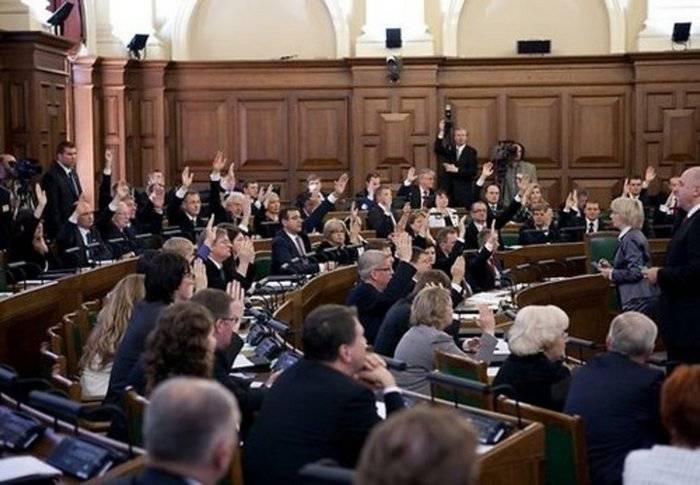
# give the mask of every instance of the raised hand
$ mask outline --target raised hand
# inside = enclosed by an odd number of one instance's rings
[[[624,197],[628,197],[629,195],[629,178],[625,178],[623,186],[622,196]]]
[[[497,250],[499,246],[499,236],[495,226],[496,226],[496,220],[494,219],[491,224],[490,231],[486,244],[490,247],[492,252]]]
[[[479,316],[477,322],[478,326],[482,329],[483,332],[494,336],[495,331],[495,327],[496,323],[494,314],[487,304],[482,303],[477,306],[479,312]]]
[[[155,209],[162,210],[165,204],[165,188],[160,185],[156,185],[153,190],[149,196],[149,199],[152,203]]]
[[[439,122],[438,129],[439,127],[439,132],[442,134],[444,134],[445,126],[445,120],[443,119],[442,118]]]
[[[231,298],[233,302],[235,302],[243,304],[245,297],[245,290],[241,286],[240,281],[233,280],[227,285],[227,289],[226,291]]]
[[[461,218],[460,219],[458,223],[458,229],[460,238],[464,238],[464,237],[466,233],[467,220],[467,216],[466,215]]]
[[[210,248],[212,247],[216,239],[216,231],[214,227],[214,216],[210,216],[205,229],[206,236],[205,237],[204,244]]]
[[[549,207],[545,213],[545,224],[548,228],[551,224],[554,216],[553,212],[554,211],[550,208]]]
[[[415,181],[417,177],[416,171],[415,167],[411,166],[408,170],[406,177],[406,181],[410,182],[411,183]]]
[[[108,148],[106,150],[105,148],[103,173],[110,175],[111,173],[113,161],[113,155],[112,151]]]
[[[644,182],[648,185],[650,183],[657,177],[656,170],[653,166],[648,166],[646,169]]]
[[[214,159],[212,163],[212,168],[214,172],[216,172],[220,173],[225,168],[227,161],[227,160],[224,156],[223,152],[219,151],[217,151],[217,152]]]
[[[412,252],[412,244],[411,237],[405,232],[395,234],[394,239],[393,238],[396,248],[395,254],[398,259],[405,262],[409,262],[411,258]]]
[[[115,199],[117,199],[121,200],[129,196],[130,194],[129,187],[126,181],[122,180],[118,182],[118,183],[115,190]]]
[[[182,173],[181,179],[182,181],[182,187],[187,190],[191,186],[193,182],[194,174],[191,173],[189,167],[185,167]]]
[[[456,283],[461,285],[464,279],[466,271],[466,262],[464,256],[459,256],[455,261],[452,266],[450,270],[452,278],[452,282]]]
[[[200,258],[196,258],[193,263],[193,274],[195,282],[195,292],[204,289],[208,287],[208,280],[206,274],[206,268],[204,263]]]
[[[486,179],[492,176],[494,172],[494,166],[493,162],[488,162],[484,163],[482,167],[481,178],[485,180]]]
[[[246,238],[241,245],[237,255],[240,261],[244,263],[253,264],[255,257],[255,251],[253,242],[250,238]]]
[[[334,184],[334,192],[338,198],[344,193],[349,179],[349,175],[347,173],[343,173]]]
[[[566,200],[565,204],[565,208],[571,210],[572,208],[573,210],[576,205],[575,197],[573,192],[570,192],[567,197]]]
[[[46,206],[47,202],[47,198],[46,193],[41,187],[38,183],[35,186],[35,193],[37,204],[37,208],[41,207],[42,209]]]
[[[446,172],[451,173],[457,173],[458,171],[458,169],[456,165],[451,163],[443,163],[443,166]]]

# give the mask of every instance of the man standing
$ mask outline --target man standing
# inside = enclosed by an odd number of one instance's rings
[[[75,204],[82,193],[81,185],[76,171],[77,157],[77,149],[74,143],[68,141],[64,141],[59,143],[56,149],[56,159],[44,176],[41,184],[47,196],[47,204],[44,215],[47,235],[52,239],[56,237],[59,231],[68,220],[75,208]]]
[[[677,194],[678,206],[688,213],[676,231],[668,246],[665,264],[663,268],[653,267],[645,275],[651,283],[657,283],[661,289],[660,312],[659,322],[663,339],[668,351],[668,360],[692,364],[700,362],[700,294],[698,290],[700,282],[700,167],[693,167],[686,170],[680,178]]]
[[[435,153],[444,159],[440,176],[440,187],[448,192],[449,198],[456,207],[470,207],[474,199],[472,188],[477,170],[477,153],[476,149],[466,144],[468,135],[466,128],[461,127],[454,130],[454,145],[444,146],[443,141],[444,137],[445,121],[441,120],[439,124],[439,130],[434,148]]]

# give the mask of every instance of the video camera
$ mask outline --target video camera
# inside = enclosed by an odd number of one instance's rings
[[[495,165],[497,177],[497,179],[500,183],[505,180],[505,176],[509,163],[513,161],[517,157],[518,149],[517,143],[512,140],[499,140],[493,150],[492,155],[492,159]]]

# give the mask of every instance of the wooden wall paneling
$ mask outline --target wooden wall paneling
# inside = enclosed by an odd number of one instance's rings
[[[76,144],[79,148],[80,163],[77,168],[84,194],[93,201],[95,169],[98,150],[101,145],[102,136],[100,98],[99,93],[101,89],[100,71],[98,65],[100,61],[96,58],[85,58],[79,59],[72,64],[73,81],[72,86],[72,98],[73,102],[72,111],[74,138]]]
[[[104,153],[108,148],[112,153],[112,177],[114,181],[134,175],[127,170],[127,160],[132,154],[127,145],[127,130],[132,128],[133,124],[132,95],[127,93],[127,86],[130,81],[128,69],[128,59],[104,59],[99,65],[102,83],[100,94],[102,137],[97,147],[97,154],[95,170],[95,175],[98,179],[104,162]]]
[[[539,167],[562,168],[562,130],[561,97],[557,95],[525,96],[514,95],[508,97],[507,126],[507,136],[511,139],[520,141],[526,148],[528,160],[533,162]]]
[[[31,150],[30,144],[29,121],[31,114],[29,98],[29,79],[15,79],[10,79],[9,88],[9,121],[8,125],[9,129],[10,149],[13,153],[19,156],[30,156]]]
[[[624,98],[620,96],[587,96],[573,95],[571,99],[572,104],[570,112],[571,117],[570,132],[568,141],[571,152],[570,163],[570,168],[594,168],[602,166],[620,168],[624,168],[625,125]]]
[[[610,202],[621,194],[621,185],[618,179],[614,178],[577,178],[569,177],[568,184],[569,190],[580,189],[585,189],[589,195],[589,200],[599,202],[601,208],[605,209],[609,208]]]
[[[139,83],[141,89],[138,110],[139,150],[138,156],[141,170],[135,183],[144,185],[148,173],[155,169],[165,172],[166,159],[165,155],[166,143],[166,115],[165,82],[165,69],[168,63],[155,61],[139,65]]]
[[[477,149],[479,161],[491,160],[493,148],[501,137],[499,131],[499,121],[498,98],[493,92],[488,94],[484,92],[480,97],[473,93],[472,97],[466,97],[455,95],[449,97],[452,107],[455,127],[467,127],[469,144]],[[440,106],[442,110],[447,100]],[[440,117],[444,117],[444,111]]]

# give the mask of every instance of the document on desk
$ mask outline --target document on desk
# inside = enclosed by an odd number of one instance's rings
[[[27,455],[25,456],[19,456],[0,459],[0,482],[4,483],[11,480],[23,480],[56,477],[63,475],[61,471],[32,456]]]
[[[239,353],[236,357],[233,363],[232,368],[233,369],[253,367],[256,365],[246,357],[246,356],[241,353]]]
[[[510,352],[511,353],[506,340],[502,338],[498,338],[498,341],[494,350],[493,354],[496,355],[510,355]]]

